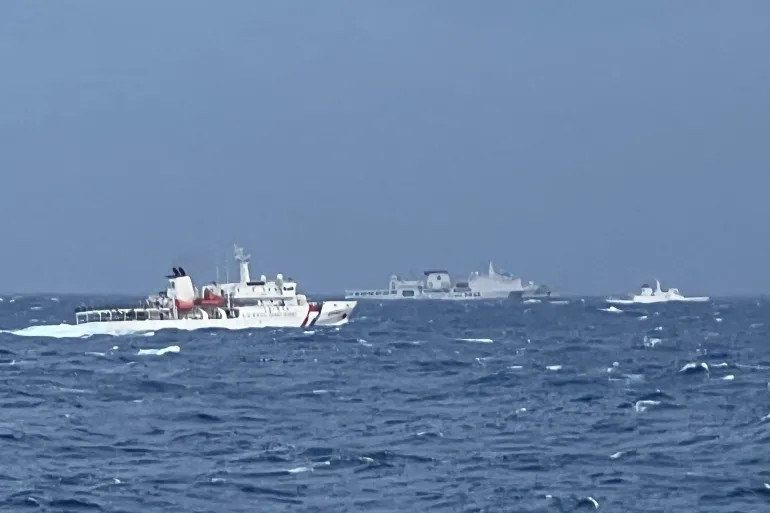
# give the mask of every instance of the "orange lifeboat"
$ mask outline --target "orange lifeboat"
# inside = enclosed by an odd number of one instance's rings
[[[209,289],[204,289],[203,297],[195,300],[195,304],[202,306],[224,306],[225,300],[223,297],[216,294]]]

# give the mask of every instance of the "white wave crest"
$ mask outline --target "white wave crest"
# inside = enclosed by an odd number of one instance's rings
[[[141,330],[121,328],[120,323],[113,323],[117,325],[108,328],[104,326],[96,326],[97,323],[71,324],[63,323],[58,325],[47,325],[31,326],[17,330],[4,330],[0,331],[4,333],[9,333],[17,336],[34,337],[59,338],[83,338],[95,335],[101,335],[116,336],[146,333],[148,330]]]
[[[634,406],[636,412],[642,412],[646,411],[650,407],[660,405],[660,401],[650,400],[641,400],[636,402]]]
[[[680,370],[680,372],[692,372],[697,371],[700,369],[705,370],[708,374],[710,371],[708,364],[704,362],[691,362],[683,366]]]
[[[645,347],[654,347],[662,342],[662,339],[653,337],[649,339],[646,335],[644,338],[644,342],[643,342]]]
[[[181,349],[180,346],[174,345],[175,346],[170,346],[160,349],[140,349],[137,355],[155,355],[160,356],[169,353],[179,353]]]

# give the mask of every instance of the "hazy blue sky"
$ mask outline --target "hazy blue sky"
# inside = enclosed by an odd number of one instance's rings
[[[688,293],[770,292],[770,1],[537,2],[366,1],[108,1],[0,2],[0,291],[155,291],[172,264],[182,264],[199,282],[212,280],[216,258],[232,262],[231,243],[240,241],[253,255],[252,274],[284,272],[298,279],[306,291],[334,292],[349,287],[385,286],[389,274],[442,266],[461,274],[485,268],[490,257],[504,269],[572,293],[629,292],[655,277]]]

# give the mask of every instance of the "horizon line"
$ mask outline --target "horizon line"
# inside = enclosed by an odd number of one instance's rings
[[[115,296],[146,297],[148,292],[104,292],[100,291],[84,292],[51,291],[33,292],[18,292],[0,291],[0,297],[51,296]],[[606,292],[585,294],[569,292],[557,292],[550,297],[554,299],[562,298],[592,298],[616,296],[624,297],[629,295],[628,293]],[[770,291],[756,291],[754,292],[730,292],[715,294],[711,294],[709,298],[735,298],[758,297],[770,295]],[[307,296],[344,296],[346,291],[342,290],[338,292],[307,292],[301,293]],[[548,297],[538,297],[538,299],[547,299]]]

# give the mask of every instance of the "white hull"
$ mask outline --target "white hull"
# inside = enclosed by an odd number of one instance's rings
[[[664,292],[660,286],[660,282],[656,279],[656,286],[655,290],[645,284],[642,288],[642,293],[638,294],[626,299],[618,298],[608,298],[604,301],[611,304],[627,305],[634,304],[653,304],[675,302],[705,302],[709,301],[709,297],[688,297],[682,296],[677,288],[672,288]]]
[[[75,338],[94,335],[124,335],[154,332],[165,329],[173,329],[189,331],[201,329],[217,329],[238,330],[262,328],[299,328],[340,326],[348,323],[356,302],[346,301],[332,301],[322,303],[320,311],[311,311],[309,306],[272,308],[242,308],[240,318],[196,319],[192,318],[157,320],[97,321],[78,324],[67,324],[32,326],[12,333],[23,336],[54,337]]]
[[[354,300],[396,301],[432,300],[453,301],[468,301],[489,300],[513,298],[518,298],[522,297],[522,292],[510,292],[506,291],[494,292],[485,292],[478,295],[470,295],[463,293],[424,293],[406,297],[395,294],[389,294],[387,290],[382,290],[380,295],[364,296],[357,296],[346,292],[345,299]]]
[[[274,280],[268,280],[264,274],[257,280],[250,279],[249,258],[239,246],[234,246],[235,257],[240,266],[240,280],[236,282],[206,285],[199,291],[182,267],[172,267],[173,274],[167,276],[169,283],[167,290],[146,298],[135,307],[106,306],[99,308],[79,307],[75,313],[76,325],[62,324],[55,326],[35,326],[13,332],[19,335],[65,337],[76,337],[100,334],[114,335],[157,331],[165,329],[189,330],[206,329],[219,329],[238,330],[258,328],[300,328],[314,326],[337,326],[348,323],[357,301],[340,301],[308,302],[305,294],[297,294],[297,282],[278,273]]]
[[[389,288],[385,289],[369,289],[345,290],[345,299],[354,300],[369,300],[380,301],[403,300],[442,300],[461,301],[490,300],[512,298],[521,298],[525,292],[533,293],[544,289],[531,283],[524,287],[520,278],[516,278],[506,273],[500,273],[495,271],[490,261],[489,270],[485,275],[477,272],[471,273],[467,280],[454,281],[447,270],[432,270],[424,272],[425,280],[408,280],[402,279],[396,275],[391,276]]]
[[[622,299],[610,298],[606,299],[606,302],[612,304],[626,305],[635,304],[651,304],[675,302],[707,302],[711,299],[708,297],[665,297],[643,296],[638,296],[631,299]]]

